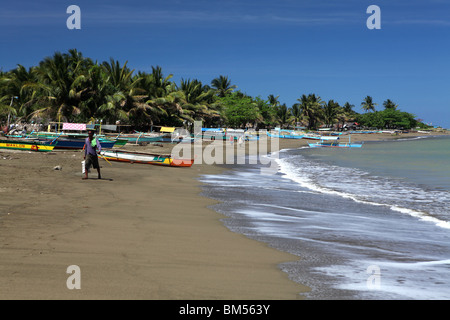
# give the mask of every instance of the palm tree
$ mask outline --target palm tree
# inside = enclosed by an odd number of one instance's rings
[[[277,113],[277,114],[279,121],[280,127],[282,127],[287,123],[290,116],[290,111],[287,107],[286,104],[283,104],[276,107]]]
[[[220,75],[219,78],[214,78],[211,82],[212,87],[216,89],[217,95],[220,97],[224,97],[229,94],[235,89],[238,87],[234,85],[231,85],[231,81],[225,76]]]
[[[343,106],[344,112],[348,114],[353,114],[354,112],[353,110],[354,106],[355,105],[353,105],[348,102],[346,102]]]
[[[172,109],[169,102],[174,97],[173,93],[178,91],[175,84],[170,81],[172,75],[164,77],[161,67],[152,67],[152,73],[139,72],[132,80],[129,86],[129,91],[126,106],[125,108],[132,124],[141,126],[150,125],[161,122],[163,118],[168,118]],[[183,98],[177,100],[184,101]]]
[[[106,122],[114,122],[118,120],[122,120],[125,121],[129,120],[128,114],[123,108],[124,101],[126,101],[125,95],[121,92],[118,92],[105,96],[105,102],[98,107],[95,114],[91,118],[100,118],[106,120]]]
[[[99,118],[114,121],[117,119],[109,119],[109,117],[102,108],[104,104],[111,101],[111,97],[116,91],[112,85],[108,81],[108,77],[102,65],[96,63],[84,70],[84,79],[81,80],[78,94],[81,100],[79,104],[80,110],[82,114],[82,121],[93,118]],[[113,114],[120,113],[117,109]],[[118,119],[123,119],[120,116]]]
[[[308,122],[308,129],[315,129],[322,118],[322,108],[324,104],[320,97],[314,94],[310,94],[307,96],[303,94],[301,98],[296,100],[300,101],[299,102],[301,113]]]
[[[110,62],[103,62],[102,65],[106,74],[108,77],[107,82],[111,83],[116,89],[116,91],[127,91],[128,87],[131,82],[131,78],[134,71],[135,70],[131,70],[126,66],[128,62],[127,60],[121,68],[119,61],[117,61],[110,57]]]
[[[108,77],[106,81],[110,83],[113,88],[113,92],[106,96],[106,103],[101,106],[99,110],[111,119],[115,117],[120,119],[127,120],[132,124],[141,128],[146,127],[160,121],[162,117],[167,117],[178,108],[171,108],[175,105],[172,100],[174,96],[173,92],[175,85],[169,81],[172,76],[164,77],[160,66],[152,67],[152,74],[140,72],[133,77],[134,70],[130,70],[126,65],[127,61],[122,67],[118,61],[110,58],[110,63],[104,62],[103,67]]]
[[[7,114],[8,119],[7,126],[8,128],[9,124],[10,116],[13,115],[13,116],[17,115],[17,111],[15,107],[13,105],[14,97],[10,97],[6,95],[2,95],[1,97],[0,95],[0,115],[6,116]]]
[[[34,111],[31,116],[40,116],[45,115],[50,118],[56,118],[64,117],[68,119],[75,115],[80,114],[79,103],[81,99],[81,95],[77,88],[83,83],[85,75],[83,74],[82,61],[74,62],[73,56],[57,52],[51,57],[47,57],[42,61],[36,69],[36,81],[25,84],[22,88],[34,91],[33,96],[32,103],[43,107]]]
[[[194,122],[194,119],[192,117],[194,111],[187,109],[183,109],[182,105],[186,104],[186,100],[183,91],[179,90],[174,90],[163,97],[159,97],[155,99],[148,100],[146,104],[153,108],[158,109],[162,111],[162,119],[166,125],[182,126],[184,120]]]
[[[210,104],[216,101],[215,95],[215,91],[208,86],[202,84],[202,82],[196,79],[192,80],[186,80],[182,79],[179,88],[184,92],[186,97],[186,101],[193,104],[200,103]]]
[[[221,104],[217,102],[217,99],[215,95],[215,90],[211,89],[211,87],[202,84],[202,82],[195,79],[193,80],[186,80],[182,79],[179,87],[185,96],[185,102],[182,107],[185,111],[185,113],[190,113],[192,118],[195,120],[201,120],[207,127],[219,121],[220,123],[221,111]]]
[[[66,57],[68,62],[69,68],[72,70],[78,70],[80,74],[84,72],[84,71],[89,69],[94,64],[92,60],[93,59],[83,57],[83,54],[75,49],[69,49],[67,54],[65,54]]]
[[[31,68],[27,69],[23,66],[19,64],[16,69],[11,70],[11,71],[0,76],[0,88],[1,86],[0,98],[3,102],[3,108],[8,110],[8,114],[12,112],[13,114],[23,118],[26,118],[30,115],[32,104],[28,102],[32,99],[33,91],[23,87],[27,84],[35,81],[35,68]],[[16,109],[11,105],[10,100],[18,107]]]
[[[354,107],[354,105],[353,105],[348,102],[346,102],[341,109],[341,111],[338,115],[338,118],[339,122],[342,122],[342,128],[344,128],[345,122],[349,121],[354,120],[356,113],[353,109]]]
[[[291,108],[291,113],[293,117],[294,128],[296,126],[297,126],[300,119],[302,115],[301,110],[301,105],[298,103],[294,104],[293,104]]]
[[[332,127],[333,125],[337,119],[340,107],[338,103],[333,100],[329,100],[324,106],[323,111],[323,118],[327,127]]]
[[[148,95],[152,98],[163,97],[171,91],[173,91],[175,84],[169,80],[174,76],[170,74],[166,77],[164,77],[161,66],[152,67],[152,71],[151,76],[148,82],[149,86],[145,88]]]
[[[397,109],[398,105],[394,103],[394,102],[389,99],[387,99],[387,100],[383,102],[383,107],[384,105],[385,109],[393,109],[393,110]]]
[[[271,106],[274,107],[278,106],[281,103],[278,100],[279,96],[276,96],[276,97],[272,94],[271,93],[268,97],[268,101]]]
[[[375,111],[375,105],[377,105],[375,102],[374,104],[371,96],[366,96],[366,97],[362,103],[361,104],[363,110],[367,112],[371,111]]]

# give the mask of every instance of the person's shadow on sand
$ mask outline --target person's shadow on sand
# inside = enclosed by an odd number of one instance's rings
[[[107,181],[115,181],[111,178],[89,178],[85,179],[87,178],[82,178],[82,180],[92,180]]]

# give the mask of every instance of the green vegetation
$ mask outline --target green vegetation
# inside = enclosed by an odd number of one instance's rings
[[[83,56],[81,52],[73,49],[65,53],[56,52],[53,56],[44,58],[38,65],[28,69],[21,65],[9,72],[0,72],[0,119],[4,124],[9,117],[19,120],[46,123],[50,121],[83,122],[102,119],[104,123],[114,123],[129,124],[140,130],[147,130],[152,125],[183,126],[201,119],[206,127],[217,127],[221,126],[238,127],[272,128],[278,126],[283,128],[303,126],[309,129],[316,129],[322,126],[331,127],[355,121],[364,127],[385,128],[401,128],[408,129],[421,124],[409,113],[400,111],[395,103],[388,99],[383,103],[384,111],[375,111],[375,104],[369,95],[360,105],[366,114],[359,114],[353,110],[354,106],[347,102],[342,106],[333,100],[324,101],[316,94],[303,94],[291,108],[280,103],[277,96],[271,94],[265,99],[258,97],[252,97],[236,89],[228,77],[221,75],[213,80],[207,85],[196,79],[182,79],[179,84],[172,81],[172,75],[165,76],[160,67],[152,67],[152,73],[132,70],[127,65],[113,59],[99,63]]]
[[[373,128],[398,129],[398,128],[407,129],[415,128],[419,124],[412,114],[406,112],[402,112],[398,110],[388,108],[382,111],[376,111],[376,112],[357,115],[356,120],[357,122],[366,127]]]

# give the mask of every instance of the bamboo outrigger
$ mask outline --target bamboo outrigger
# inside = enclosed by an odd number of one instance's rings
[[[338,138],[334,140],[326,139],[321,139],[320,142],[314,143],[308,143],[309,147],[312,148],[361,148],[363,144],[363,142],[358,144],[352,143],[351,144],[351,139],[349,135],[349,139],[348,143],[340,143]]]
[[[102,157],[106,160],[110,161],[114,161],[134,163],[147,164],[167,166],[182,167],[191,167],[195,161],[192,159],[175,159],[169,155],[160,155],[147,153],[133,152],[121,150],[105,150],[100,153]]]

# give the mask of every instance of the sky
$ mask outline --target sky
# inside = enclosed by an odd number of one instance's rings
[[[276,0],[166,0],[162,1],[146,0],[89,0],[44,0],[40,1],[22,0],[10,1],[0,0],[0,69],[7,72],[20,64],[26,67],[37,65],[45,57],[74,48],[98,62],[108,61],[113,58],[138,71],[151,72],[153,66],[160,66],[165,76],[173,74],[172,80],[178,83],[183,79],[197,79],[209,85],[212,79],[225,75],[244,93],[265,99],[270,95],[279,96],[279,101],[290,107],[304,94],[316,93],[325,101],[333,99],[342,105],[346,102],[353,104],[355,112],[363,112],[360,105],[366,96],[371,96],[376,104],[376,110],[384,110],[383,102],[390,98],[403,111],[409,112],[426,123],[450,128],[450,0],[388,0]],[[68,29],[66,21],[72,16],[66,10],[71,4],[80,7],[81,29]],[[371,19],[373,12],[366,13],[371,4],[380,8],[380,29],[369,29],[366,22]]]

